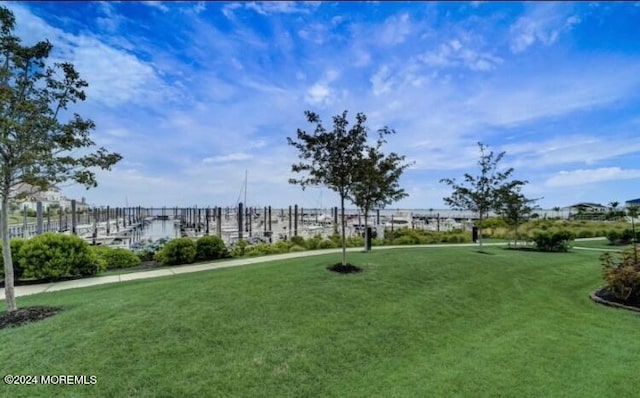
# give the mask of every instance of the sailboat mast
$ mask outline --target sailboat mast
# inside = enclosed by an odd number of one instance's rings
[[[245,170],[245,179],[244,196],[244,205],[247,206],[247,170]]]

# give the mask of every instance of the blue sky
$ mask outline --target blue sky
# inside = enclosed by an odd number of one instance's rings
[[[416,162],[400,180],[410,196],[391,208],[445,208],[442,199],[451,191],[438,180],[476,172],[479,140],[496,152],[506,151],[503,167],[515,167],[514,177],[530,181],[524,192],[531,197],[543,197],[541,207],[565,206],[584,201],[606,203],[640,198],[640,3],[516,3],[258,2],[230,3],[214,2],[69,2],[5,3],[16,14],[18,33],[29,45],[47,37],[54,46],[54,59],[72,61],[89,84],[87,101],[71,109],[96,122],[95,141],[125,157],[111,172],[98,172],[100,187],[87,191],[75,185],[63,188],[66,195],[102,205],[182,206],[235,205],[248,172],[248,205],[324,207],[337,205],[337,196],[325,188],[303,190],[287,183],[298,154],[285,141],[300,128],[309,129],[302,112],[313,109],[330,126],[331,117],[348,109],[350,117],[364,111],[372,132],[385,125],[396,130],[386,148]]]

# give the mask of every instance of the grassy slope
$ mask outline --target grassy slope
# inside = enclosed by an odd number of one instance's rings
[[[408,249],[349,255],[350,261],[363,265],[366,271],[356,275],[336,275],[323,269],[327,264],[338,261],[339,255],[302,259],[47,294],[19,299],[19,305],[63,305],[67,310],[52,318],[19,328],[0,331],[0,356],[4,374],[94,374],[99,377],[97,386],[1,386],[0,393],[9,396],[95,395],[108,396],[351,396],[358,397],[381,396],[537,396],[632,396],[639,390],[640,322],[638,315],[593,304],[586,295],[600,284],[598,252],[548,254],[489,249],[492,254],[478,254],[472,248]]]

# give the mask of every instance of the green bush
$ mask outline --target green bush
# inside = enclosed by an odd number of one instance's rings
[[[552,232],[539,232],[534,235],[533,240],[538,250],[546,252],[564,252],[568,251],[570,241],[575,239],[575,236],[571,231],[564,231]]]
[[[322,239],[318,244],[317,248],[320,249],[330,249],[337,248],[340,246],[337,244],[332,240],[328,239]]]
[[[216,236],[203,236],[196,241],[196,258],[199,260],[213,260],[223,258],[228,255],[226,246],[220,237]]]
[[[292,245],[296,245],[304,247],[305,245],[305,239],[301,236],[292,236],[290,240],[290,243],[291,241]]]
[[[364,238],[360,236],[351,236],[346,239],[346,246],[349,247],[364,247]]]
[[[272,245],[276,253],[287,253],[292,245],[291,246],[290,242],[284,241],[278,241]]]
[[[20,238],[14,238],[10,240],[10,249],[12,257],[12,261],[14,273],[14,281],[22,278],[24,270],[21,264],[21,259],[20,250],[26,241]],[[4,278],[4,260],[2,248],[2,245],[0,245],[0,277]]]
[[[165,264],[172,265],[193,263],[196,258],[196,243],[191,239],[186,237],[184,238],[179,238],[169,241],[156,255],[156,259]]]
[[[231,257],[241,257],[245,255],[246,248],[250,245],[249,244],[248,242],[244,240],[240,240],[235,244],[230,247],[229,253]]]
[[[603,275],[606,285],[606,289],[617,298],[624,301],[636,302],[640,302],[640,264],[636,263],[635,259],[640,253],[634,253],[634,248],[623,251],[618,259],[614,259],[611,253],[606,253],[601,256],[601,260],[603,267]]]
[[[293,245],[289,250],[290,253],[296,252],[300,252],[308,250],[306,248],[298,245]]]
[[[304,241],[304,245],[307,249],[312,250],[318,249],[319,247],[320,242],[322,241],[322,237],[318,235],[315,236]]]
[[[83,240],[76,236],[51,233],[48,233],[31,238],[25,242],[20,250],[21,263],[24,269],[24,276],[28,278],[46,278],[57,279],[70,276],[86,276],[95,275],[99,270],[98,260],[94,252],[90,250],[89,245]]]
[[[112,248],[105,246],[94,246],[90,248],[95,254],[101,269],[107,269],[128,268],[140,265],[141,261],[138,255],[135,254],[129,250],[121,248]]]
[[[576,236],[579,238],[591,238],[595,236],[595,231],[586,229],[582,229],[577,231]]]
[[[607,238],[612,245],[627,245],[633,242],[633,231],[630,229],[625,229],[621,231],[612,230],[607,234]],[[636,239],[640,238],[640,230],[636,234]]]
[[[392,245],[410,245],[415,244],[415,242],[413,238],[409,236],[401,236],[399,237],[394,239],[392,243],[394,244]]]

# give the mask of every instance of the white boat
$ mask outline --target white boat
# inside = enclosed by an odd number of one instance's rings
[[[386,228],[397,228],[410,227],[412,226],[413,218],[412,212],[408,211],[398,211],[391,216],[388,221],[383,224]]]

